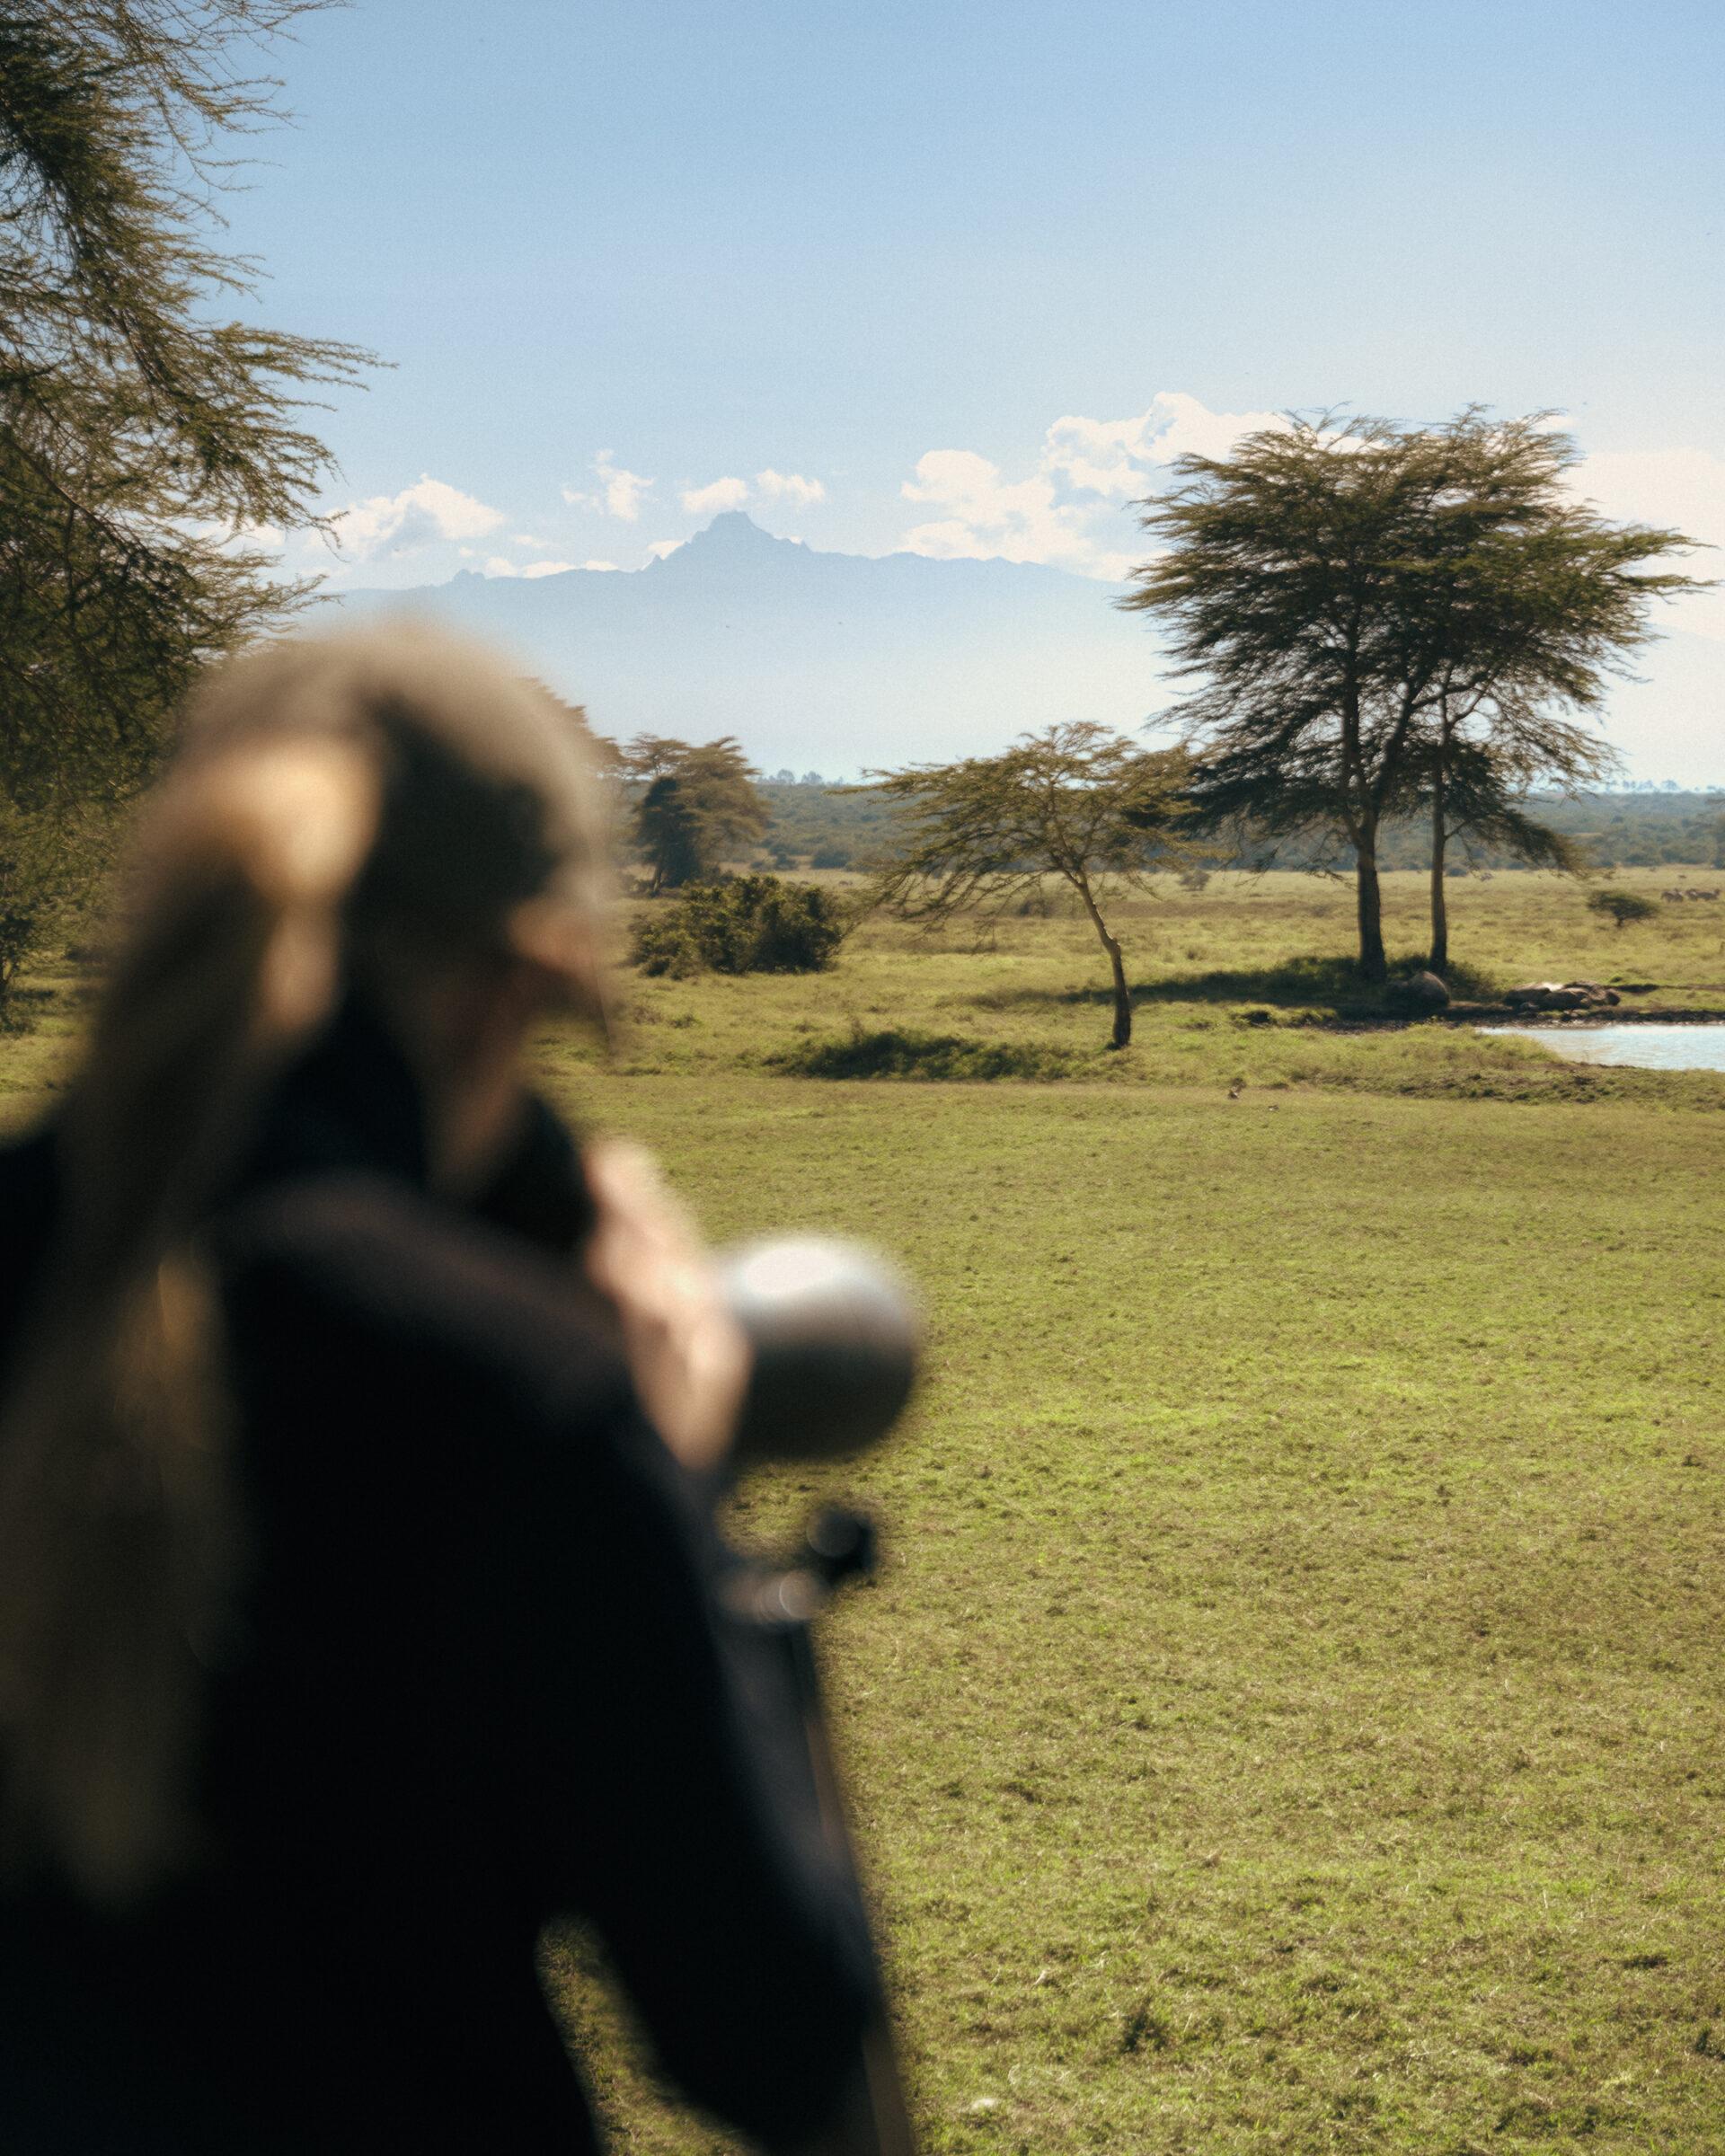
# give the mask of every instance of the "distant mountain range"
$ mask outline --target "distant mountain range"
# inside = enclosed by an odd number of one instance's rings
[[[770,535],[741,511],[726,513],[674,552],[638,571],[571,570],[531,579],[460,574],[446,584],[403,591],[354,590],[327,601],[349,614],[416,612],[496,641],[565,698],[585,703],[598,731],[623,738],[645,730],[700,740],[731,732],[761,767],[850,777],[863,768],[992,751],[1024,729],[1081,717],[1134,730],[1161,702],[1156,645],[1143,622],[1112,606],[1118,589],[1051,567],[986,560],[939,561],[905,552],[877,558],[820,552]]]
[[[818,552],[764,532],[741,510],[725,513],[673,553],[637,571],[570,570],[531,579],[464,573],[441,585],[397,591],[354,590],[325,601],[349,614],[417,612],[493,640],[569,700],[585,702],[598,730],[621,738],[645,730],[701,740],[734,733],[762,769],[851,777],[865,768],[995,751],[1022,731],[1074,717],[1097,720],[1130,732],[1172,699],[1155,639],[1143,617],[1118,611],[1118,588],[1047,566],[899,553],[877,558]],[[1613,685],[1604,730],[1644,776],[1681,769],[1692,785],[1721,778],[1721,642],[1680,629],[1666,633],[1640,658],[1640,679]]]

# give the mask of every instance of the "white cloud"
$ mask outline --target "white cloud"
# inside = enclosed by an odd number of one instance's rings
[[[1707,579],[1725,573],[1725,459],[1700,448],[1685,447],[1642,452],[1600,452],[1585,456],[1570,476],[1571,489],[1610,517],[1675,529],[1722,552],[1673,557],[1666,565]],[[1656,628],[1672,627],[1725,641],[1725,591],[1714,589],[1656,607],[1650,618]]]
[[[705,485],[683,490],[679,498],[685,513],[704,517],[744,506],[753,492],[763,499],[806,508],[827,499],[823,482],[799,473],[786,473],[769,467],[757,473],[753,485],[739,475],[724,475]],[[567,486],[562,489],[562,499],[571,507],[596,510],[631,523],[639,519],[642,498],[656,482],[616,465],[612,451],[602,451],[593,465],[600,484],[591,491]],[[540,548],[548,543],[517,534],[515,543]]]
[[[616,563],[606,560],[589,559],[580,565],[585,570],[600,572],[615,571],[619,569]]]
[[[1116,579],[1124,575],[1131,558],[1099,542],[1092,530],[1095,512],[1090,505],[1060,502],[1055,480],[1041,474],[1019,482],[1005,482],[998,467],[972,451],[945,450],[928,453],[918,461],[915,478],[900,489],[905,499],[944,510],[946,515],[912,528],[900,542],[907,550],[935,558],[1002,558],[1015,561],[1053,563],[1092,576]]]
[[[797,473],[783,473],[770,467],[756,474],[755,491],[765,500],[789,502],[801,508],[825,500],[826,488],[820,481]],[[740,477],[726,475],[703,487],[683,491],[681,505],[689,515],[706,516],[739,508],[750,498],[749,483]]]
[[[1575,490],[1597,503],[1608,515],[1675,528],[1717,544],[1725,538],[1725,459],[1694,447],[1636,453],[1600,452],[1585,456],[1571,478]]]
[[[826,499],[826,489],[821,482],[799,473],[782,473],[769,467],[756,475],[756,487],[765,499],[788,500],[799,506],[808,506]]]
[[[1225,456],[1244,435],[1282,423],[1277,414],[1263,412],[1239,414],[1212,412],[1195,398],[1182,393],[1159,393],[1142,415],[1109,422],[1070,414],[1055,421],[1046,434],[1041,467],[1074,490],[1127,499],[1146,491],[1152,467],[1167,464],[1186,453],[1212,457]]]
[[[647,550],[650,556],[658,560],[664,560],[679,549],[686,543],[680,540],[662,540],[650,544]]]
[[[423,473],[419,482],[393,497],[376,495],[337,513],[332,520],[333,537],[342,552],[361,561],[403,554],[441,541],[469,539],[492,531],[505,520],[504,514],[454,487]]]
[[[694,516],[706,516],[739,508],[748,498],[749,490],[746,481],[736,477],[721,477],[705,487],[686,490],[681,494],[681,504],[686,512]]]
[[[1166,463],[1188,454],[1215,458],[1226,456],[1246,435],[1288,428],[1285,413],[1262,411],[1240,413],[1212,412],[1195,398],[1181,393],[1159,393],[1145,417],[1156,419],[1148,435],[1149,455],[1153,462]]]
[[[639,519],[641,496],[656,483],[654,480],[616,465],[612,451],[604,449],[596,458],[593,468],[599,481],[598,491],[589,493],[566,487],[562,490],[563,500],[573,507],[592,508],[624,521],[634,522]]]
[[[517,578],[533,579],[563,572],[577,568],[576,564],[562,561],[541,561],[520,566],[505,557],[494,556],[486,561],[482,573],[489,578]]]
[[[1110,421],[1067,414],[1048,427],[1033,471],[1025,479],[1007,480],[997,466],[972,451],[939,449],[924,456],[902,490],[905,499],[938,508],[946,513],[907,532],[901,543],[910,551],[943,558],[995,558],[1054,564],[1092,577],[1118,581],[1146,552],[1121,508],[1153,490],[1158,469],[1184,453],[1223,455],[1246,433],[1281,423],[1272,413],[1215,413],[1188,393],[1161,393],[1137,416]]]
[[[1186,393],[1163,392],[1137,415],[1111,420],[1066,414],[1049,425],[1033,465],[1014,476],[972,450],[940,449],[924,455],[901,490],[904,499],[936,513],[907,531],[899,544],[913,552],[940,558],[995,558],[1053,564],[1091,577],[1117,580],[1149,552],[1128,505],[1157,492],[1169,464],[1184,454],[1223,458],[1246,434],[1287,424],[1278,413],[1214,411]],[[1574,490],[1612,517],[1675,528],[1722,550],[1718,562],[1704,552],[1676,564],[1702,578],[1725,573],[1725,458],[1700,449],[1678,448],[1636,453],[1600,453],[1584,458],[1573,477]],[[1655,612],[1656,623],[1725,640],[1725,591],[1683,599]]]
[[[1045,437],[1042,469],[1057,476],[1072,490],[1128,499],[1144,486],[1142,419],[1108,422],[1068,415],[1055,422]]]

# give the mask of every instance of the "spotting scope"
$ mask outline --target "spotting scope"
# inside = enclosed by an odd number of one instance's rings
[[[922,1332],[908,1286],[887,1261],[860,1244],[841,1239],[804,1235],[754,1242],[719,1255],[722,1293],[755,1354],[752,1375],[739,1420],[734,1456],[739,1468],[768,1459],[809,1461],[849,1458],[881,1439],[899,1418],[916,1383]]]
[[[892,1267],[862,1246],[834,1238],[804,1236],[758,1242],[719,1255],[722,1291],[755,1355],[733,1456],[737,1471],[767,1460],[813,1462],[847,1458],[883,1438],[905,1408],[916,1382],[922,1332],[909,1290]],[[833,1754],[810,1621],[847,1579],[866,1578],[874,1565],[872,1523],[845,1507],[828,1507],[811,1521],[802,1548],[787,1563],[744,1562],[730,1578],[727,1599],[734,1612],[748,1619],[763,1649],[774,1656],[802,1726],[811,1794],[834,1856],[854,1872],[856,1865]],[[862,2033],[854,2079],[842,2111],[809,2156],[915,2156],[915,2137],[889,2022],[879,2015]]]

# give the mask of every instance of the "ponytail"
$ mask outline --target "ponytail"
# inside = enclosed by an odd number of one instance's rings
[[[606,885],[603,813],[583,747],[557,706],[476,649],[422,629],[394,628],[283,641],[217,670],[200,694],[185,755],[149,809],[128,898],[131,927],[57,1133],[64,1191],[0,1416],[0,1860],[55,1866],[88,1900],[122,1901],[196,1855],[194,1780],[204,1695],[243,1558],[215,1290],[199,1234],[246,1150],[273,1078],[331,1011],[340,983],[377,995],[459,959],[525,959],[564,982],[574,1009],[598,1003],[594,935]]]
[[[0,1420],[0,1738],[5,1776],[0,1846],[14,1865],[49,1861],[90,1901],[135,1898],[196,1852],[192,1803],[201,1701],[242,1560],[240,1511],[232,1488],[217,1301],[196,1241],[200,1220],[244,1146],[270,1081],[330,1012],[341,968],[341,915],[377,829],[376,761],[352,738],[300,732],[234,742],[189,759],[159,795],[143,834],[129,902],[134,927],[101,1006],[58,1133],[63,1203]]]

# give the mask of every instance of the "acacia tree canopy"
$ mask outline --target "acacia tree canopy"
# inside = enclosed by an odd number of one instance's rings
[[[254,289],[254,267],[221,251],[217,200],[235,170],[217,151],[276,114],[276,84],[244,68],[246,57],[323,0],[13,0],[0,17],[0,791],[28,810],[122,795],[148,773],[165,718],[208,658],[282,618],[311,587],[268,578],[263,535],[319,525],[313,497],[332,460],[304,420],[308,385],[349,383],[369,357],[353,348],[224,316]]]
[[[1184,856],[1179,832],[1189,764],[1183,751],[1148,752],[1097,722],[1072,721],[1025,735],[999,755],[869,774],[869,788],[902,805],[902,836],[891,858],[873,879],[872,899],[904,917],[933,923],[964,910],[997,911],[1051,874],[1062,878],[1076,894],[1110,961],[1113,997],[1112,1047],[1124,1047],[1131,1038],[1132,1008],[1121,944],[1110,928],[1103,910],[1115,892],[1143,882]]]
[[[1544,415],[1495,422],[1470,411],[1439,431],[1454,469],[1451,494],[1435,512],[1443,540],[1428,564],[1421,630],[1438,662],[1409,749],[1408,805],[1427,814],[1431,833],[1429,966],[1441,973],[1448,959],[1446,852],[1450,838],[1472,833],[1508,847],[1530,862],[1573,870],[1584,865],[1579,852],[1528,813],[1525,804],[1535,787],[1571,791],[1606,777],[1617,765],[1614,752],[1588,724],[1632,654],[1650,638],[1650,602],[1694,587],[1696,580],[1657,563],[1691,543],[1675,532],[1608,522],[1573,495],[1568,478],[1578,456],[1573,438],[1552,429]]]
[[[1199,684],[1177,709],[1198,755],[1191,800],[1202,826],[1245,821],[1271,835],[1325,826],[1345,835],[1357,858],[1360,968],[1369,979],[1385,977],[1376,853],[1381,822],[1465,780],[1454,800],[1467,816],[1533,838],[1515,791],[1540,779],[1575,782],[1601,768],[1597,745],[1573,720],[1597,702],[1610,668],[1647,634],[1647,605],[1694,581],[1651,564],[1690,543],[1675,532],[1608,524],[1565,487],[1576,447],[1540,416],[1499,423],[1469,410],[1444,427],[1409,429],[1376,418],[1297,417],[1245,437],[1227,458],[1182,457],[1171,492],[1144,506],[1143,523],[1166,550],[1137,570],[1124,605],[1154,614],[1167,625],[1181,675]]]

